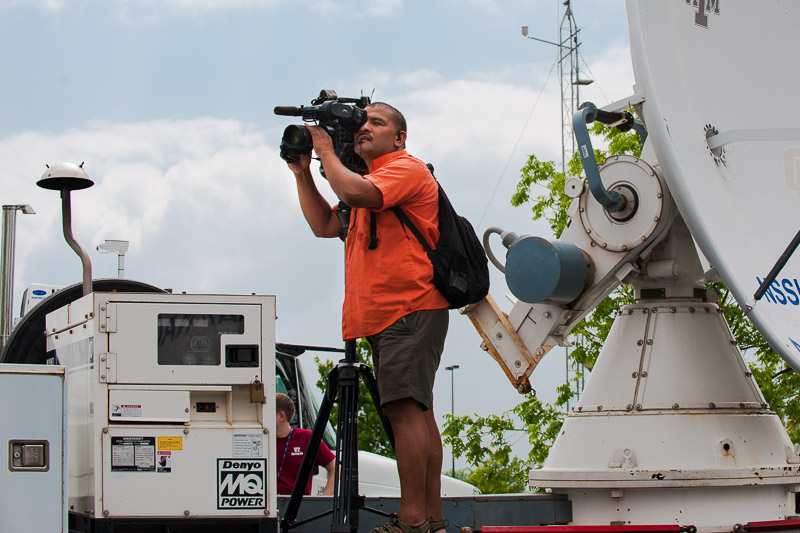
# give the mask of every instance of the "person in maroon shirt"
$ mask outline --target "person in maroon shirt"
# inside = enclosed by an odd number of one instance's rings
[[[279,393],[276,396],[276,451],[278,460],[277,467],[277,493],[283,495],[290,495],[293,490],[300,467],[312,433],[310,430],[292,427],[290,422],[294,415],[295,409],[293,402],[287,395]],[[322,495],[332,495],[334,486],[335,456],[325,444],[321,442],[315,462],[327,470],[329,476]],[[309,478],[303,494],[311,495],[312,478]]]

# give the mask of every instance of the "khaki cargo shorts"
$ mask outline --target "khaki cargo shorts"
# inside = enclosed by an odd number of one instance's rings
[[[385,405],[390,402],[410,397],[419,402],[425,410],[433,408],[433,387],[436,372],[439,366],[449,322],[449,313],[447,308],[434,310],[423,310],[414,312],[401,318],[378,334],[367,337],[372,347],[374,368],[381,404]]]

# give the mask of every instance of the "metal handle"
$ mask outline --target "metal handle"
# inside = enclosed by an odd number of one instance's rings
[[[594,122],[598,115],[598,109],[594,104],[587,102],[580,106],[580,111],[573,115],[573,130],[578,146],[579,152],[586,175],[586,180],[593,196],[604,208],[607,212],[611,213],[621,210],[624,206],[624,200],[617,192],[606,190],[602,182],[589,135],[587,124]]]

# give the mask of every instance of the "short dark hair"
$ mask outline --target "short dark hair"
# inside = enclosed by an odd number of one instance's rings
[[[295,408],[294,404],[289,396],[281,393],[276,393],[276,415],[281,412],[284,412],[288,421],[291,421],[295,413]]]
[[[406,120],[402,113],[394,107],[386,103],[382,102],[374,102],[367,106],[367,108],[372,107],[378,107],[389,111],[394,122],[398,132],[402,131],[407,133],[407,125]]]

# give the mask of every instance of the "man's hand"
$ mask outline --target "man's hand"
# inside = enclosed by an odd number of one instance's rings
[[[305,126],[311,135],[312,137],[314,151],[320,159],[327,153],[335,154],[331,137],[324,129],[318,126],[311,126],[306,124]]]
[[[301,175],[305,173],[310,173],[310,165],[311,159],[310,155],[305,154],[301,154],[297,156],[297,161],[293,163],[288,163],[290,170],[297,176]]]

